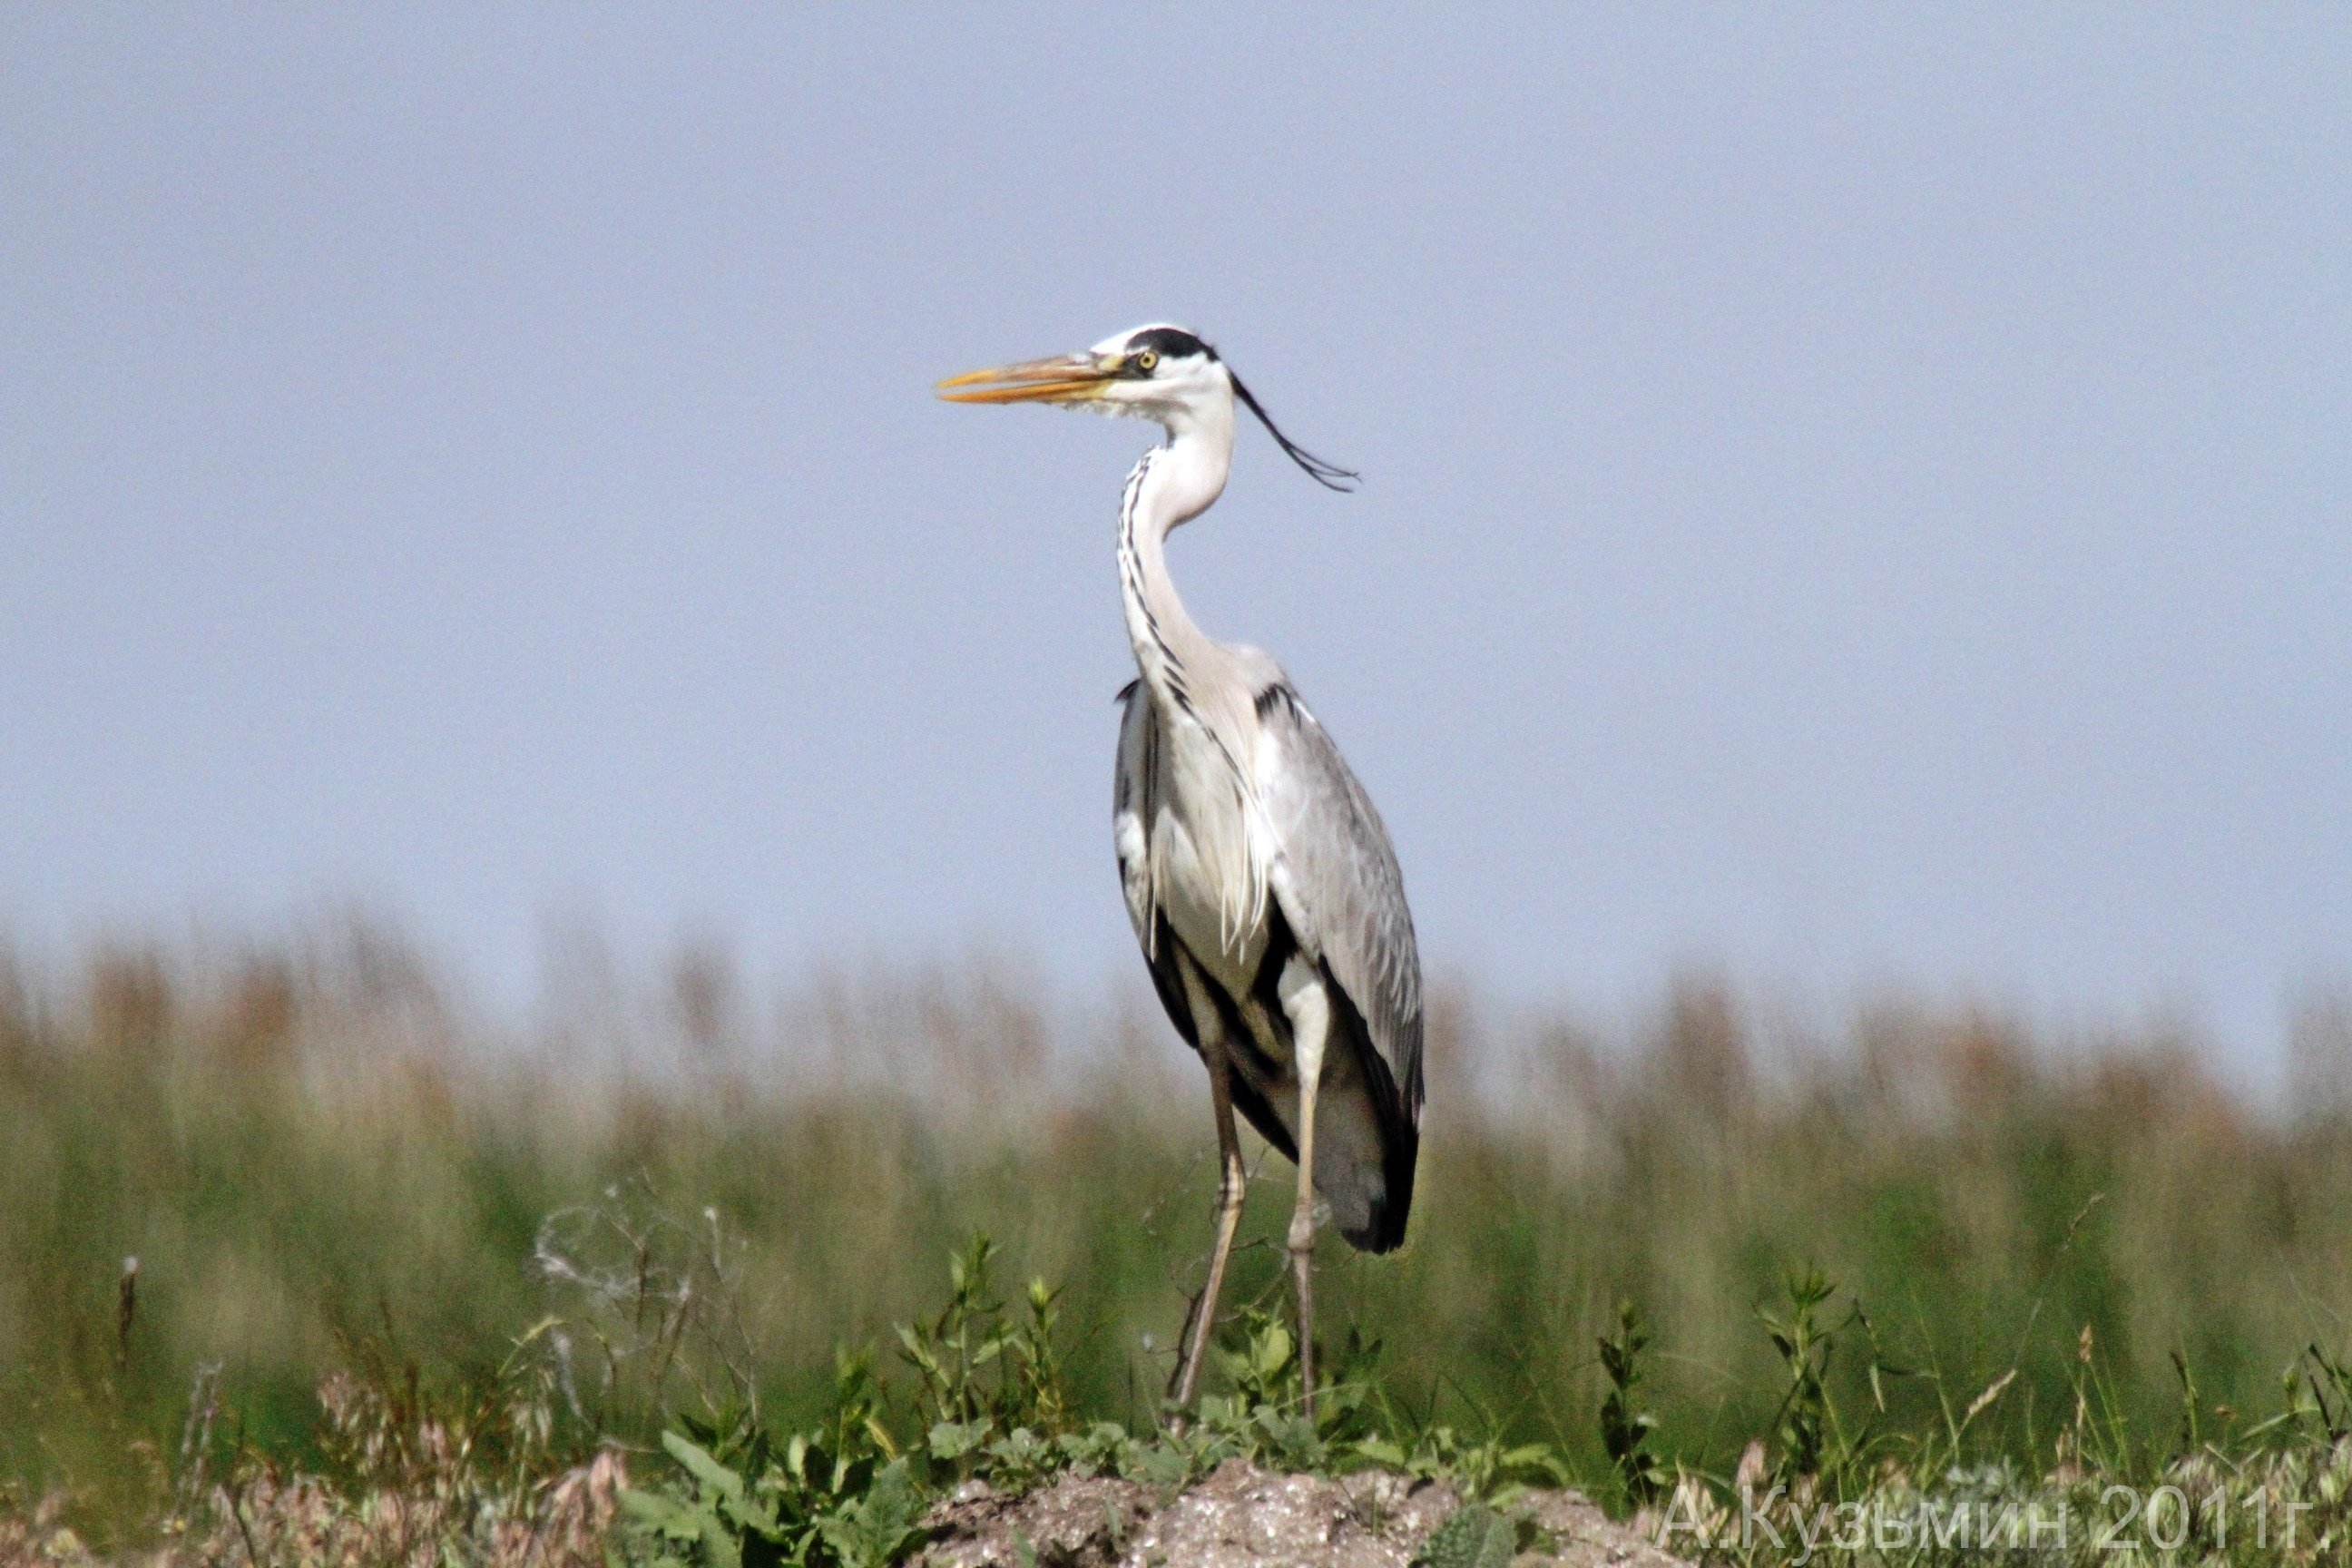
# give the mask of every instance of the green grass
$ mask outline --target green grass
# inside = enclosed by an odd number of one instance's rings
[[[75,974],[0,973],[0,1476],[24,1504],[62,1489],[86,1531],[133,1531],[184,1470],[192,1388],[218,1368],[210,1447],[331,1465],[317,1390],[331,1373],[378,1368],[384,1387],[488,1387],[518,1355],[551,1381],[549,1454],[579,1453],[606,1434],[651,1450],[666,1425],[750,1397],[778,1433],[831,1416],[839,1345],[895,1365],[893,1328],[939,1312],[945,1260],[978,1231],[998,1238],[1005,1275],[1060,1281],[1057,1381],[1075,1413],[1147,1430],[1208,1241],[1214,1174],[1201,1075],[1154,1016],[1049,1023],[1014,995],[950,971],[819,990],[765,1019],[708,963],[683,963],[672,983],[554,1009],[563,1026],[521,1041],[483,1025],[397,945],[361,935],[225,956],[116,952]],[[2041,1477],[2059,1463],[2093,1371],[2103,1454],[2143,1468],[2251,1431],[2315,1400],[2315,1361],[2352,1341],[2352,1118],[2321,1070],[2346,1045],[2314,1025],[2308,1085],[2284,1114],[2259,1114],[2176,1037],[2121,1035],[2063,1051],[1984,1014],[1883,1007],[1804,1052],[1769,1051],[1724,991],[1678,988],[1633,1039],[1478,1026],[1457,998],[1437,1007],[1423,1169],[1409,1247],[1393,1259],[1323,1250],[1324,1336],[1380,1342],[1380,1384],[1404,1437],[1442,1426],[1479,1441],[1544,1444],[1606,1494],[1618,1476],[1601,1413],[1612,1390],[1598,1344],[1639,1309],[1638,1405],[1617,1412],[1619,1459],[1633,1418],[1659,1471],[1730,1478],[1749,1441],[1871,1456],[1925,1453],[1990,1386],[2015,1373],[1968,1425],[1967,1457]],[[1277,1309],[1286,1167],[1265,1156],[1231,1301]],[[1811,1306],[1810,1391],[1759,1314],[1792,1339],[1790,1285],[1815,1269],[1836,1289]],[[1791,1410],[1839,1411],[1843,1432],[1791,1427]]]

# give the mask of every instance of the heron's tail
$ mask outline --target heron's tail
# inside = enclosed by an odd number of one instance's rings
[[[1402,1246],[1412,1200],[1417,1163],[1420,1088],[1416,1071],[1410,1095],[1401,1089],[1383,1054],[1374,1047],[1362,1016],[1326,964],[1324,970],[1326,986],[1339,1004],[1338,1032],[1354,1052],[1379,1137],[1381,1173],[1376,1189],[1370,1192],[1360,1224],[1340,1224],[1341,1234],[1355,1248],[1374,1253],[1389,1253]]]
[[[1390,1141],[1383,1153],[1383,1190],[1371,1200],[1366,1223],[1358,1227],[1342,1227],[1343,1237],[1357,1249],[1380,1254],[1392,1252],[1403,1244],[1412,1198],[1417,1156],[1418,1131],[1407,1126],[1402,1137]]]

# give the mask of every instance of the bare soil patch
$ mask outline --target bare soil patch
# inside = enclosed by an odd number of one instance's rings
[[[1279,1563],[1288,1568],[1409,1568],[1434,1531],[1463,1506],[1451,1486],[1370,1471],[1335,1479],[1270,1473],[1235,1458],[1188,1489],[1171,1497],[1140,1481],[1068,1476],[1026,1495],[1008,1498],[973,1482],[934,1507],[928,1521],[937,1533],[919,1560],[929,1568],[1236,1568]],[[1679,1568],[1681,1562],[1607,1517],[1580,1492],[1547,1491],[1524,1495],[1498,1511],[1533,1526],[1525,1547],[1505,1560],[1520,1568],[1555,1563],[1576,1568]]]

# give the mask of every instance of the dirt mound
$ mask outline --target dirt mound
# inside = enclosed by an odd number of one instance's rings
[[[1431,1543],[1431,1536],[1463,1507],[1451,1487],[1371,1471],[1336,1479],[1271,1474],[1236,1458],[1182,1493],[1169,1497],[1139,1481],[1068,1477],[1024,1497],[1004,1497],[973,1482],[934,1508],[928,1521],[938,1533],[919,1561],[933,1568],[1229,1568],[1269,1563],[1290,1568],[1408,1568],[1428,1542],[1441,1568],[1557,1563],[1578,1568],[1679,1568],[1680,1562],[1610,1520],[1575,1491],[1531,1493],[1493,1514],[1466,1517]]]

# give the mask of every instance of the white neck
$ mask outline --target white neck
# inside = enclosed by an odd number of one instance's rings
[[[1163,548],[1170,531],[1204,511],[1220,496],[1229,473],[1234,437],[1232,399],[1230,395],[1171,410],[1166,421],[1169,441],[1145,454],[1129,477],[1122,505],[1118,554],[1126,617],[1139,671],[1169,711],[1192,712],[1183,672],[1223,653],[1189,617],[1168,574]]]

